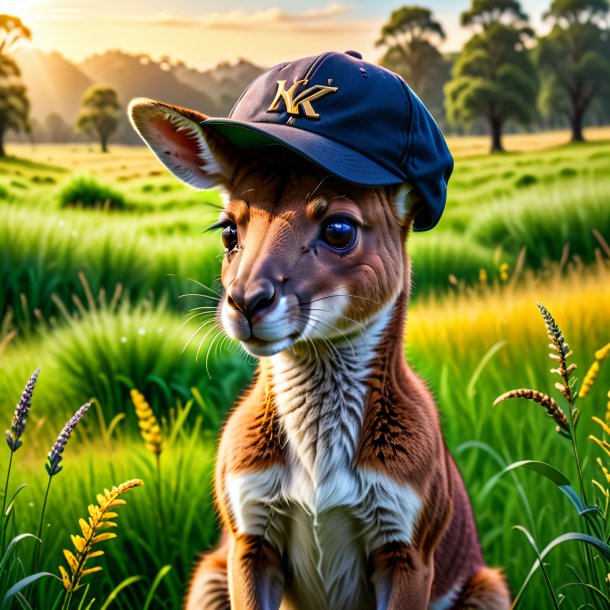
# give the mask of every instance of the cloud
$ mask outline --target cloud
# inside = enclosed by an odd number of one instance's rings
[[[146,17],[133,15],[105,15],[114,20],[137,22],[142,24],[171,27],[192,27],[214,29],[284,29],[292,27],[298,24],[308,28],[333,27],[339,27],[339,23],[334,18],[344,15],[354,9],[354,5],[334,2],[320,8],[314,8],[299,12],[287,12],[277,7],[273,7],[248,12],[241,9],[236,9],[224,12],[216,12],[189,18],[166,10]],[[358,23],[341,21],[344,28],[348,23],[354,25]]]

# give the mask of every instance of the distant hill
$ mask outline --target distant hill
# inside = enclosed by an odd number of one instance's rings
[[[169,63],[157,63],[144,56],[131,55],[120,51],[109,51],[101,55],[96,55],[86,60],[79,65],[80,70],[91,80],[96,83],[110,85],[118,91],[121,102],[127,104],[133,97],[148,97],[195,109],[209,108],[216,113],[216,104],[210,96],[177,79]]]
[[[28,94],[31,104],[31,116],[40,123],[44,123],[49,114],[57,113],[69,124],[74,125],[79,110],[83,94],[92,83],[91,79],[87,76],[74,64],[56,52],[46,53],[30,48],[22,48],[15,53],[15,57],[22,71],[22,77],[28,89]]]
[[[148,97],[195,109],[212,116],[226,116],[245,87],[262,72],[263,68],[258,67],[243,59],[234,64],[224,63],[211,70],[201,71],[188,67],[183,63],[167,59],[157,62],[144,55],[134,55],[115,50],[92,56],[79,64],[71,62],[56,52],[46,53],[29,48],[20,50],[15,57],[22,70],[22,77],[27,87],[32,107],[31,116],[36,123],[35,139],[45,139],[45,127],[49,115],[56,112],[71,129],[75,123],[84,93],[89,86],[96,84],[110,85],[117,90],[120,101],[126,107],[132,97]],[[130,143],[140,142],[125,119],[115,140]]]
[[[219,64],[216,68],[206,71],[200,71],[186,67],[182,62],[173,66],[172,70],[178,80],[189,85],[194,88],[213,97],[218,109],[218,116],[226,116],[247,85],[262,73],[263,69],[241,58],[237,63],[231,64],[226,62]]]

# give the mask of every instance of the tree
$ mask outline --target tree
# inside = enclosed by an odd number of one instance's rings
[[[107,144],[110,137],[118,128],[121,114],[121,108],[116,91],[109,86],[93,86],[86,91],[83,98],[81,110],[77,120],[77,129],[99,139],[102,152],[108,152]]]
[[[554,0],[543,18],[553,21],[552,30],[548,35],[540,39],[536,54],[537,61],[544,76],[546,95],[541,101],[542,111],[548,115],[552,113],[565,115],[569,121],[572,132],[572,142],[583,141],[582,127],[585,115],[597,99],[610,95],[610,42],[605,24],[605,19],[609,10],[608,0]]]
[[[74,135],[70,126],[68,125],[60,114],[53,112],[48,115],[45,121],[46,130],[49,140],[54,143],[65,143],[74,139]]]
[[[491,152],[503,150],[501,138],[503,127],[511,119],[523,124],[531,122],[535,117],[536,100],[538,89],[537,73],[525,43],[535,35],[527,24],[527,17],[516,0],[472,0],[472,7],[461,14],[461,24],[475,29],[475,33],[465,45],[454,66],[452,80],[444,87],[448,117],[451,122],[470,124],[483,118],[489,125],[492,139]]]
[[[21,40],[30,40],[31,32],[22,22],[19,18],[11,15],[1,14],[0,19],[0,157],[5,156],[4,139],[6,134],[10,129],[19,132],[24,131],[28,134],[30,129],[29,116],[30,105],[25,88],[20,79],[21,73],[17,64],[9,54]]]
[[[431,10],[417,6],[404,6],[392,12],[389,21],[382,28],[380,37],[375,45],[388,47],[381,64],[393,69],[402,75],[416,93],[421,94],[435,67],[443,62],[442,56],[433,43],[435,39],[442,41],[447,38],[441,24],[433,19]]]

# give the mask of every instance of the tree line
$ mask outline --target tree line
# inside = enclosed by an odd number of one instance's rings
[[[471,6],[461,14],[461,25],[473,33],[459,54],[443,55],[438,46],[447,38],[444,29],[427,7],[404,6],[394,11],[382,29],[377,45],[386,48],[380,63],[402,75],[426,104],[445,130],[459,133],[488,131],[491,135],[491,151],[503,151],[502,135],[506,130],[533,126],[544,128],[570,126],[573,141],[583,141],[583,126],[587,121],[610,122],[610,32],[607,21],[610,11],[609,0],[553,0],[543,17],[552,26],[548,34],[538,37],[529,24],[529,18],[517,0],[471,0]],[[4,155],[4,137],[9,130],[30,133],[29,102],[26,90],[20,79],[20,70],[11,53],[20,40],[31,39],[31,31],[16,16],[0,15],[0,156]],[[76,126],[78,131],[94,136],[106,152],[109,137],[118,127],[122,111],[116,91],[110,87],[94,86],[85,93]],[[66,126],[59,117],[49,117],[48,133],[66,133]]]
[[[491,135],[491,151],[503,151],[502,136],[507,126],[570,127],[572,141],[582,141],[584,122],[596,116],[600,122],[610,122],[610,35],[607,22],[610,7],[608,0],[553,0],[542,18],[552,26],[548,34],[538,37],[529,24],[529,18],[517,0],[471,0],[471,6],[461,14],[461,26],[471,29],[472,35],[459,53],[449,57],[441,55],[438,46],[447,36],[430,9],[418,6],[405,6],[393,12],[382,30],[377,45],[387,47],[381,63],[401,74],[445,127],[463,133],[469,130],[485,128]]]
[[[11,54],[20,41],[32,39],[32,32],[18,17],[1,13],[0,18],[0,157],[5,156],[4,141],[8,131],[30,134],[32,127],[29,116],[30,105],[25,86],[21,82],[21,70]],[[101,150],[107,153],[109,137],[116,131],[119,124],[122,111],[116,91],[110,87],[98,85],[87,90],[83,97],[81,110],[77,119],[76,126],[78,131],[94,137],[100,142]],[[48,128],[58,133],[65,130],[65,125],[59,115],[49,115]]]

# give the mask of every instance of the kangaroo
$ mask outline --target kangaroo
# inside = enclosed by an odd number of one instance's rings
[[[410,284],[410,265],[406,247],[410,231],[434,226],[444,205],[444,190],[452,162],[438,129],[421,104],[399,77],[350,53],[329,53],[272,68],[250,86],[227,120],[212,119],[198,112],[143,98],[132,101],[129,111],[133,125],[156,155],[177,177],[198,188],[221,187],[229,196],[217,224],[225,250],[221,276],[224,293],[219,306],[225,332],[260,360],[254,383],[232,412],[222,432],[216,465],[215,496],[223,530],[218,548],[204,555],[194,571],[186,599],[186,610],[388,610],[509,609],[511,596],[501,572],[485,565],[468,496],[458,469],[443,440],[437,408],[427,386],[406,364],[403,343]],[[351,149],[341,138],[363,128],[361,121],[349,116],[329,144],[322,140],[347,110],[337,104],[339,93],[351,87],[364,88],[356,103],[371,116],[364,138],[386,138],[380,149],[412,136],[410,155],[396,154],[394,164],[379,162],[384,154],[355,138]]]

